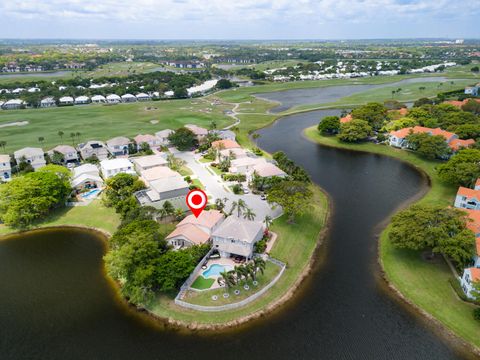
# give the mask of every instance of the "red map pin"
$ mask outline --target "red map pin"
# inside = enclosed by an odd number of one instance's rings
[[[198,217],[206,206],[208,200],[207,196],[205,192],[199,189],[195,189],[190,191],[187,195],[186,199],[186,203],[189,208],[194,215],[194,216],[198,218]]]

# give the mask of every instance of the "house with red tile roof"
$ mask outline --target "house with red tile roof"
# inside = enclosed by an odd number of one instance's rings
[[[389,145],[397,147],[404,148],[408,147],[408,143],[406,141],[406,137],[411,133],[424,133],[433,136],[440,136],[444,137],[446,142],[452,150],[455,152],[462,148],[466,148],[471,146],[476,142],[472,139],[464,140],[458,139],[458,137],[455,133],[444,130],[440,128],[430,128],[419,126],[404,128],[399,130],[390,132],[389,137]]]
[[[232,149],[241,148],[241,147],[235,140],[225,139],[226,140],[221,140],[213,141],[211,145],[213,148],[222,150],[227,149],[227,150]]]
[[[461,279],[461,285],[463,290],[467,296],[471,299],[475,299],[480,296],[474,286],[476,283],[480,282],[480,268],[470,267],[472,268],[466,268]]]
[[[475,267],[480,268],[480,211],[478,210],[464,210],[467,212],[469,220],[470,220],[467,224],[467,228],[472,231],[475,235],[476,243],[476,254],[474,258],[473,259],[474,262],[473,267]]]
[[[141,144],[143,143],[147,143],[151,149],[157,148],[157,147],[161,146],[161,140],[155,136],[150,134],[140,134],[134,137],[134,139],[137,145],[137,148],[140,152],[141,148]]]
[[[480,103],[480,99],[467,98],[462,101],[457,101],[453,100],[449,101],[445,101],[444,104],[448,104],[456,107],[460,109],[467,103],[471,100],[473,100],[479,103]]]
[[[480,210],[480,190],[477,190],[464,187],[459,187],[455,200],[454,206],[461,209]]]
[[[203,211],[198,217],[198,218],[193,215],[189,215],[178,224],[175,230],[166,237],[167,242],[176,249],[178,249],[191,246],[204,244],[208,242],[213,231],[217,229],[224,220],[224,216],[219,210],[212,210],[208,211]]]

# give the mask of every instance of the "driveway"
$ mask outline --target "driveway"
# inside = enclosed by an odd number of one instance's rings
[[[227,185],[223,182],[219,176],[210,172],[207,168],[207,164],[201,163],[198,160],[201,156],[192,152],[180,152],[171,148],[170,151],[177,157],[184,160],[187,166],[192,170],[194,174],[201,182],[205,187],[207,195],[211,196],[213,201],[218,198],[222,199],[227,198],[228,200],[226,206],[227,211],[231,210],[232,202],[241,199],[245,201],[247,205],[256,215],[256,221],[263,221],[267,214],[273,218],[280,216],[282,212],[280,206],[273,209],[265,200],[261,200],[259,195],[250,194],[236,195],[226,189]]]

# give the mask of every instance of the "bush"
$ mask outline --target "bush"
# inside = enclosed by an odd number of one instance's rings
[[[264,253],[266,249],[267,245],[267,243],[265,239],[262,239],[254,244],[254,252],[257,253]]]
[[[235,181],[242,182],[246,181],[246,175],[244,174],[236,174],[224,173],[226,174],[222,174],[222,179],[226,181]]]
[[[184,176],[184,180],[188,183],[191,183],[192,181],[190,176],[186,176],[185,178]]]
[[[242,187],[238,184],[236,184],[232,186],[232,190],[234,193],[235,194],[240,194],[244,191],[242,191]]]
[[[263,151],[257,147],[254,147],[252,150],[253,153],[258,156],[262,156],[263,155]]]
[[[473,310],[473,315],[475,320],[480,321],[480,307]]]

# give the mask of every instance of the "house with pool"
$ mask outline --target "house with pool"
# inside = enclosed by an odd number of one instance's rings
[[[228,216],[220,225],[217,229],[212,232],[212,245],[215,250],[217,250],[222,258],[229,258],[232,256],[240,256],[250,260],[253,256],[254,248],[255,243],[262,239],[265,230],[263,224],[260,222],[243,219],[233,216]]]

